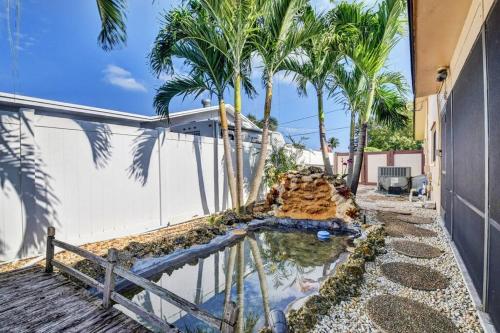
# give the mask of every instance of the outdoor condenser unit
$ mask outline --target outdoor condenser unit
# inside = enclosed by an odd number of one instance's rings
[[[389,194],[400,194],[409,191],[411,184],[411,167],[403,167],[386,166],[382,167],[378,167],[378,189],[386,192]]]

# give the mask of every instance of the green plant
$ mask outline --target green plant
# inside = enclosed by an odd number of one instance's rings
[[[299,149],[292,146],[292,147],[285,145],[278,145],[275,141],[271,145],[271,152],[267,158],[265,167],[264,172],[264,177],[266,184],[270,187],[277,183],[280,177],[291,170],[295,170],[299,167],[298,160],[303,153],[302,149]]]
[[[262,60],[263,68],[262,79],[265,89],[264,117],[262,121],[262,140],[258,158],[254,171],[254,176],[250,185],[250,189],[246,205],[252,205],[257,198],[261,185],[267,158],[269,142],[269,131],[272,126],[271,112],[273,88],[273,78],[287,58],[296,55],[298,49],[304,46],[313,37],[321,31],[318,22],[313,15],[308,14],[308,0],[274,0],[262,2],[262,13],[258,20],[257,29],[253,43],[257,56]]]

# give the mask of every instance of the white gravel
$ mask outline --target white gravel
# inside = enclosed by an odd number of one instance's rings
[[[385,199],[374,201],[372,196],[376,195],[373,189],[364,187],[358,193],[357,202],[362,208],[368,210],[383,206],[387,211],[391,209],[409,211],[414,215],[434,218],[434,224],[419,225],[417,226],[437,231],[438,237],[429,238],[405,237],[405,239],[423,242],[437,247],[445,251],[440,257],[432,259],[424,259],[412,258],[396,253],[391,247],[390,242],[396,238],[386,237],[386,244],[387,253],[377,257],[375,262],[367,263],[365,279],[361,288],[360,296],[335,306],[330,310],[330,314],[322,318],[315,328],[314,332],[322,333],[333,332],[381,332],[371,322],[366,313],[365,308],[366,302],[372,297],[382,294],[390,294],[409,298],[427,304],[453,320],[461,332],[482,332],[476,311],[452,252],[447,242],[446,237],[438,221],[438,214],[436,210],[417,208],[415,204],[407,201],[398,201]],[[441,272],[450,279],[450,286],[445,289],[433,291],[420,291],[405,287],[389,280],[381,274],[380,264],[392,261],[400,261],[414,263],[431,267]],[[367,211],[367,218],[370,223],[376,223],[375,211]]]

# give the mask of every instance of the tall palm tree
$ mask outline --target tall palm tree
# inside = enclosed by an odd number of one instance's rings
[[[338,8],[347,8],[347,10],[341,10],[336,13],[337,30],[350,32],[355,31],[356,37],[353,42],[343,45],[344,51],[359,69],[366,80],[366,101],[359,113],[360,125],[360,131],[351,185],[352,192],[356,193],[358,187],[366,140],[367,128],[375,109],[376,93],[384,84],[385,67],[389,54],[399,40],[403,32],[403,16],[405,5],[403,0],[383,0],[378,6],[377,12],[361,11],[357,8],[350,7],[348,3],[341,4]],[[390,96],[395,97],[391,92]],[[383,96],[389,98],[387,94]]]
[[[242,135],[241,128],[242,124],[241,113],[241,98],[242,74],[249,64],[249,60],[253,49],[250,42],[253,40],[257,30],[257,21],[265,0],[200,0],[200,5],[205,9],[218,34],[224,39],[224,43],[215,43],[207,36],[205,27],[198,27],[196,38],[203,39],[208,42],[211,43],[223,53],[230,66],[233,77],[234,93],[236,155],[236,176],[237,198],[237,207],[239,212],[243,207],[243,154]]]
[[[375,92],[373,108],[372,121],[394,128],[400,128],[404,127],[408,120],[405,112],[407,105],[407,100],[405,96],[407,84],[404,78],[400,73],[390,72],[381,74],[379,84]],[[349,159],[351,161],[348,166],[348,183],[349,187],[352,178],[354,155],[354,144],[356,121],[356,116],[364,107],[368,96],[366,86],[366,81],[360,70],[355,65],[351,71],[347,70],[345,66],[338,66],[334,72],[335,80],[335,86],[338,92],[337,101],[343,101],[351,115],[350,138]]]
[[[340,93],[336,95],[339,102],[343,102],[350,114],[349,152],[347,176],[347,184],[350,186],[352,178],[355,147],[354,148],[355,142],[356,118],[363,94],[364,80],[360,70],[355,65],[353,70],[349,71],[345,68],[348,66],[337,66],[334,71],[334,84],[331,90],[332,94],[335,90]]]
[[[253,233],[248,236],[248,240],[255,265],[258,275],[263,305],[265,320],[266,325],[268,325],[270,312],[269,292],[266,275],[265,273],[265,269],[263,261],[257,241]]]
[[[293,80],[296,82],[299,95],[303,96],[307,96],[307,84],[310,83],[314,88],[317,96],[319,133],[321,149],[326,175],[333,175],[333,171],[328,152],[325,125],[325,115],[323,103],[325,90],[327,89],[327,83],[331,78],[334,67],[337,66],[340,59],[340,52],[338,52],[332,47],[328,47],[328,40],[326,34],[327,25],[324,15],[316,15],[310,7],[304,12],[304,16],[309,16],[308,21],[313,22],[323,27],[323,33],[316,35],[305,43],[302,47],[302,54],[298,57],[290,57],[286,59],[281,67],[287,74],[293,74]]]
[[[101,22],[101,29],[98,38],[98,43],[103,49],[107,51],[111,50],[115,47],[126,43],[127,38],[125,21],[126,19],[126,10],[127,0],[96,0],[96,2]]]
[[[224,150],[224,160],[233,208],[237,208],[237,192],[232,159],[232,152],[228,130],[228,124],[224,94],[227,89],[234,84],[231,69],[224,54],[203,39],[193,38],[186,38],[186,33],[183,29],[192,25],[206,23],[206,29],[213,28],[207,21],[207,16],[201,7],[196,5],[196,2],[190,2],[187,8],[178,8],[167,13],[164,20],[165,24],[158,35],[150,55],[150,60],[153,71],[158,74],[165,72],[169,74],[173,73],[172,58],[184,59],[184,63],[189,69],[189,73],[185,75],[176,75],[159,88],[155,97],[154,103],[157,113],[168,117],[170,103],[175,96],[186,96],[191,94],[197,96],[204,92],[217,96],[219,107],[219,114]],[[248,72],[243,71],[243,86],[248,95],[256,93],[250,81]],[[215,39],[219,38],[218,44],[224,43],[221,37],[213,33],[210,38]]]
[[[302,12],[306,9],[307,0],[275,0],[265,2],[261,18],[258,25],[258,30],[255,36],[254,45],[257,55],[262,59],[263,67],[263,73],[262,78],[265,88],[265,96],[263,126],[261,146],[257,163],[254,169],[253,179],[251,183],[249,195],[246,202],[247,206],[252,205],[257,198],[264,174],[264,169],[268,154],[269,140],[269,133],[271,118],[271,112],[273,85],[273,77],[290,55],[319,32],[317,21],[310,15],[301,16]]]

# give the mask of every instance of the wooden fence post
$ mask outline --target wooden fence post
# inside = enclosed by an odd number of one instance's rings
[[[103,307],[107,309],[111,306],[111,293],[113,292],[115,281],[115,276],[113,271],[116,264],[117,258],[117,250],[113,248],[108,249],[108,254],[107,259],[108,263],[106,268],[104,285],[103,292],[103,298],[102,303]]]
[[[45,272],[47,273],[51,273],[53,272],[53,268],[52,261],[54,257],[54,246],[53,241],[55,237],[55,228],[53,227],[48,227],[47,234],[46,253],[46,257]]]
[[[235,328],[238,316],[238,308],[235,302],[231,301],[226,304],[224,311],[223,320],[221,326],[221,333],[232,333],[236,331],[236,329]]]

